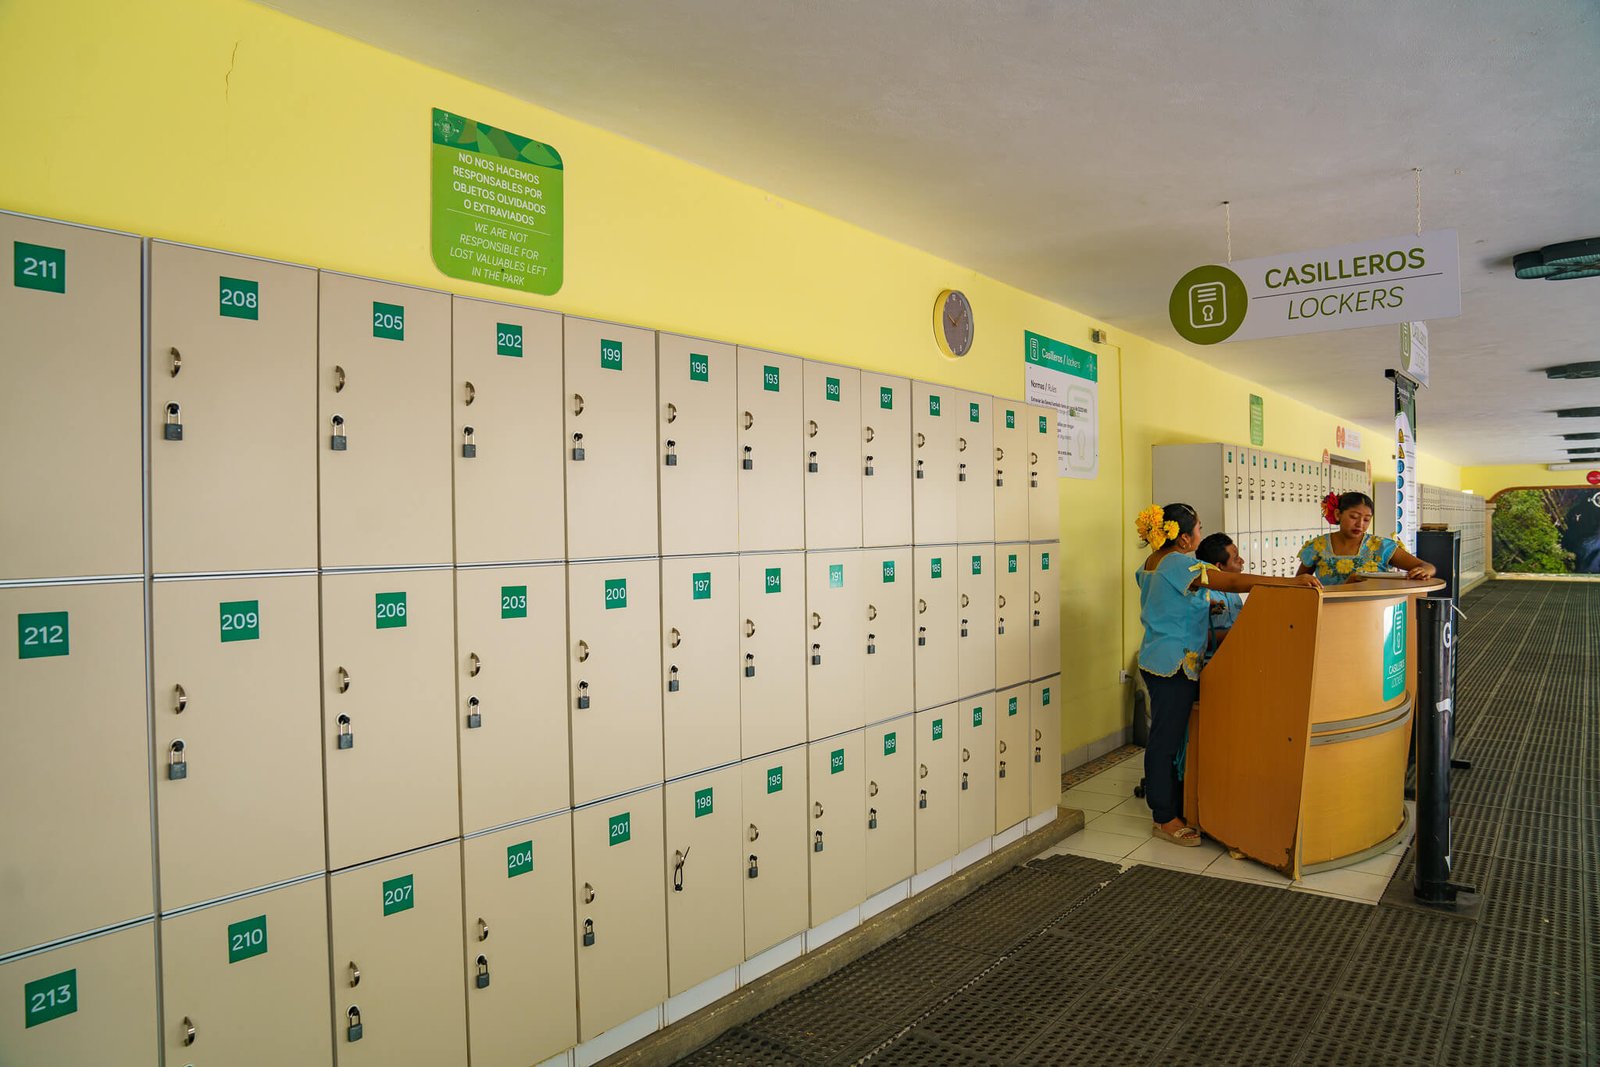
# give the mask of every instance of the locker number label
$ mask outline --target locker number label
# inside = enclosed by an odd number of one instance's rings
[[[620,579],[608,579],[604,581],[604,606],[606,610],[626,608],[628,596],[626,578]]]
[[[1038,417],[1038,432],[1042,434],[1047,433],[1047,417],[1042,415]]]
[[[631,812],[626,812],[611,817],[608,822],[608,845],[613,846],[627,842],[631,839]]]
[[[971,573],[976,576],[982,574],[982,559],[981,555],[973,555],[971,558]]]
[[[694,792],[694,817],[699,818],[713,813],[713,788],[706,788]]]
[[[502,586],[500,605],[502,619],[527,618],[527,586]]]
[[[1018,697],[1010,697],[1008,700],[1007,712],[1008,716],[1016,716],[1018,713]]]
[[[267,918],[264,914],[228,925],[228,956],[230,964],[268,953]]]
[[[825,399],[834,402],[840,402],[841,398],[841,383],[840,379],[828,376],[825,380]]]
[[[1005,423],[1007,429],[1014,429],[1016,424],[1015,415],[1015,410],[1007,409],[1005,413]]]
[[[1017,573],[1018,569],[1018,554],[1008,554],[1008,566],[1007,564],[1008,573]]]
[[[944,723],[942,719],[935,719],[932,724],[932,740],[937,741],[943,739],[944,733]]]
[[[621,341],[602,339],[600,343],[600,365],[602,369],[621,371],[623,366],[623,345]]]
[[[782,585],[781,568],[767,568],[765,572],[764,589],[767,594],[781,593]]]
[[[25,1029],[74,1013],[78,1010],[77,983],[76,969],[72,969],[24,984],[25,1010]]]
[[[1050,687],[1044,687],[1042,691],[1042,706],[1049,706],[1051,703],[1051,691]]]
[[[829,566],[829,588],[842,588],[844,585],[844,569],[842,564],[833,564]]]
[[[930,567],[930,577],[934,579],[942,578],[942,557],[935,557],[931,560]]]
[[[1041,554],[1041,567],[1042,571],[1050,571],[1050,555],[1047,551]]]
[[[779,366],[763,365],[763,389],[767,391],[776,392],[780,391],[780,379]]]
[[[845,768],[845,751],[842,749],[832,751],[830,755],[830,774],[837,774],[843,772]]]
[[[387,916],[414,908],[414,876],[410,874],[382,882],[383,896],[383,915]]]
[[[59,293],[65,293],[65,249],[55,248],[16,241],[14,245],[14,283],[16,287]]]
[[[691,381],[704,383],[709,381],[709,360],[707,355],[691,353],[689,361],[689,376]]]
[[[783,788],[784,770],[782,766],[768,769],[766,776],[766,793],[771,794],[781,792]]]
[[[930,394],[929,401],[929,412],[930,416],[938,417],[941,416],[941,398],[937,395]]]
[[[19,659],[43,658],[69,655],[69,613],[61,612],[24,613],[18,615]]]
[[[975,402],[969,404],[969,421],[972,423],[978,423],[981,421],[980,412],[980,405]]]
[[[375,598],[375,621],[377,629],[404,628],[407,624],[407,592],[376,593]]]
[[[886,410],[893,410],[893,391],[892,387],[880,387],[880,408]]]
[[[258,640],[260,636],[260,622],[259,603],[256,599],[251,601],[223,602],[219,604],[220,641],[223,643]]]
[[[895,754],[897,750],[897,732],[888,732],[883,737],[883,755],[887,756]]]
[[[507,846],[507,877],[511,878],[531,872],[533,868],[533,844],[531,840]]]
[[[972,713],[972,725],[975,727],[981,727],[983,724],[984,709],[980,706],[975,706]]]
[[[404,340],[405,316],[405,309],[403,305],[373,302],[373,337],[383,339]]]
[[[711,572],[693,572],[692,577],[692,600],[709,600],[711,596]]]
[[[257,281],[219,276],[219,316],[251,320],[259,320],[259,285]]]
[[[894,560],[885,560],[882,564],[882,582],[886,584],[894,583],[896,572],[896,564]]]
[[[496,323],[496,351],[499,356],[520,358],[524,355],[523,338],[523,327],[519,324]]]

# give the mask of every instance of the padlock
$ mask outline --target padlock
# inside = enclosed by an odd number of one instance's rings
[[[1038,488],[1038,480],[1037,473],[1033,472],[1030,476],[1030,488]]]
[[[1004,617],[998,617],[997,622],[997,635],[1005,635],[1005,622]]]
[[[753,450],[751,446],[743,446],[742,470],[753,470]]]
[[[965,791],[969,790],[969,773],[963,772],[962,776],[961,789]]]
[[[347,437],[345,431],[345,421],[342,416],[335,414],[331,419],[332,430],[330,440],[330,450],[335,451],[347,451]]]
[[[1003,472],[997,468],[995,482],[996,487],[1004,487]]]
[[[680,684],[678,676],[679,672],[679,668],[675,665],[670,668],[670,675],[667,688],[669,692],[676,692],[680,691]]]
[[[490,987],[490,976],[488,962],[485,955],[480,954],[477,958],[477,972],[475,978],[476,988],[483,989]]]
[[[868,454],[865,458],[864,476],[870,477],[875,475],[874,462],[874,457]]]
[[[1002,779],[1007,777],[1007,762],[1004,760],[1000,760],[998,767],[998,777]]]
[[[347,1042],[355,1042],[361,1040],[363,1035],[363,1028],[359,1007],[353,1006],[347,1011]]]
[[[866,653],[869,655],[875,655],[876,651],[875,634],[869,633],[868,637]]]
[[[186,749],[185,742],[180,739],[172,742],[169,748],[169,757],[168,780],[173,781],[185,780],[187,776]]]
[[[675,451],[675,440],[669,439],[665,442],[666,448],[664,462],[666,466],[676,466],[678,458]]]
[[[758,858],[755,854],[751,854],[748,859],[747,878],[754,879],[759,877]]]
[[[338,730],[337,749],[344,750],[353,749],[353,737],[351,720],[348,715],[340,715],[336,721]]]
[[[583,433],[573,433],[572,440],[571,457],[573,461],[585,461],[585,450],[583,444]]]
[[[481,727],[482,721],[479,698],[471,696],[468,701],[469,709],[466,722],[467,729],[476,729]]]
[[[919,790],[919,809],[926,809],[928,806],[927,790]]]
[[[166,420],[163,429],[163,439],[169,441],[183,441],[183,426],[179,419],[180,411],[180,405],[175,402],[169,402],[166,406]]]
[[[591,947],[595,945],[596,939],[594,924],[593,919],[586,919],[584,922],[584,931],[582,937],[582,943],[584,947]]]
[[[746,654],[745,659],[744,676],[748,678],[755,677],[756,671],[753,654]]]
[[[924,461],[918,458],[915,473],[915,477],[918,479],[924,479],[925,475],[924,466]]]
[[[814,836],[813,852],[820,853],[824,851],[823,831],[817,830]]]
[[[960,637],[964,638],[968,637],[969,626],[967,619],[961,619]]]
[[[926,646],[927,641],[926,634],[926,627],[919,627],[918,636],[918,646]]]
[[[876,808],[869,809],[868,829],[873,830],[877,828],[878,821]]]
[[[476,447],[474,440],[474,428],[470,426],[465,426],[463,431],[462,458],[470,459],[475,458],[477,454]]]
[[[812,666],[820,665],[822,661],[820,650],[820,644],[812,644],[811,660],[810,661]]]
[[[808,453],[808,462],[807,469],[809,473],[817,473],[819,469],[817,458],[817,452],[813,451]]]
[[[578,684],[577,706],[578,710],[587,710],[590,706],[590,698],[588,692],[589,687],[587,681],[580,680]]]
[[[963,462],[958,465],[958,482],[966,482],[966,473],[967,465]]]
[[[1037,763],[1042,763],[1042,747],[1036,745],[1034,752],[1034,761]]]
[[[1033,627],[1039,627],[1042,625],[1042,616],[1039,610],[1035,609],[1033,613]]]

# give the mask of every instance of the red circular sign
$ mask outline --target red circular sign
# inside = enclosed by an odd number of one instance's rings
[[[1600,470],[1593,470],[1588,473],[1587,479],[1590,485],[1600,485]]]

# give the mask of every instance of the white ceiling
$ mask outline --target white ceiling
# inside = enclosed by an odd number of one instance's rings
[[[1422,448],[1466,465],[1562,459],[1560,431],[1600,430],[1600,420],[1557,420],[1550,408],[1600,404],[1600,382],[1547,382],[1539,367],[1600,357],[1600,279],[1556,283],[1515,280],[1510,256],[1549,243],[1600,235],[1600,7],[1591,0],[1192,0],[1159,4],[1074,0],[680,0],[674,3],[562,0],[274,0],[285,12],[618,133],[978,270],[1370,427],[1389,424],[1393,406],[1383,373],[1399,343],[1395,326],[1202,348],[1181,341],[1165,319],[1169,289],[1187,268],[1224,258],[1223,200],[1231,201],[1234,256],[1247,258],[1410,232],[1415,222],[1412,167],[1423,168],[1424,227],[1460,230],[1463,316],[1430,324],[1434,385],[1419,401]]]

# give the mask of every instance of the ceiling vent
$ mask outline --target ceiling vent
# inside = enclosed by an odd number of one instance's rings
[[[1549,245],[1539,250],[1516,254],[1512,260],[1516,276],[1521,279],[1566,280],[1600,276],[1600,237]]]
[[[1559,409],[1554,412],[1559,418],[1600,418],[1600,407],[1583,407],[1581,408]]]
[[[1591,361],[1563,365],[1547,368],[1545,372],[1548,378],[1554,380],[1570,380],[1600,378],[1600,361]]]

